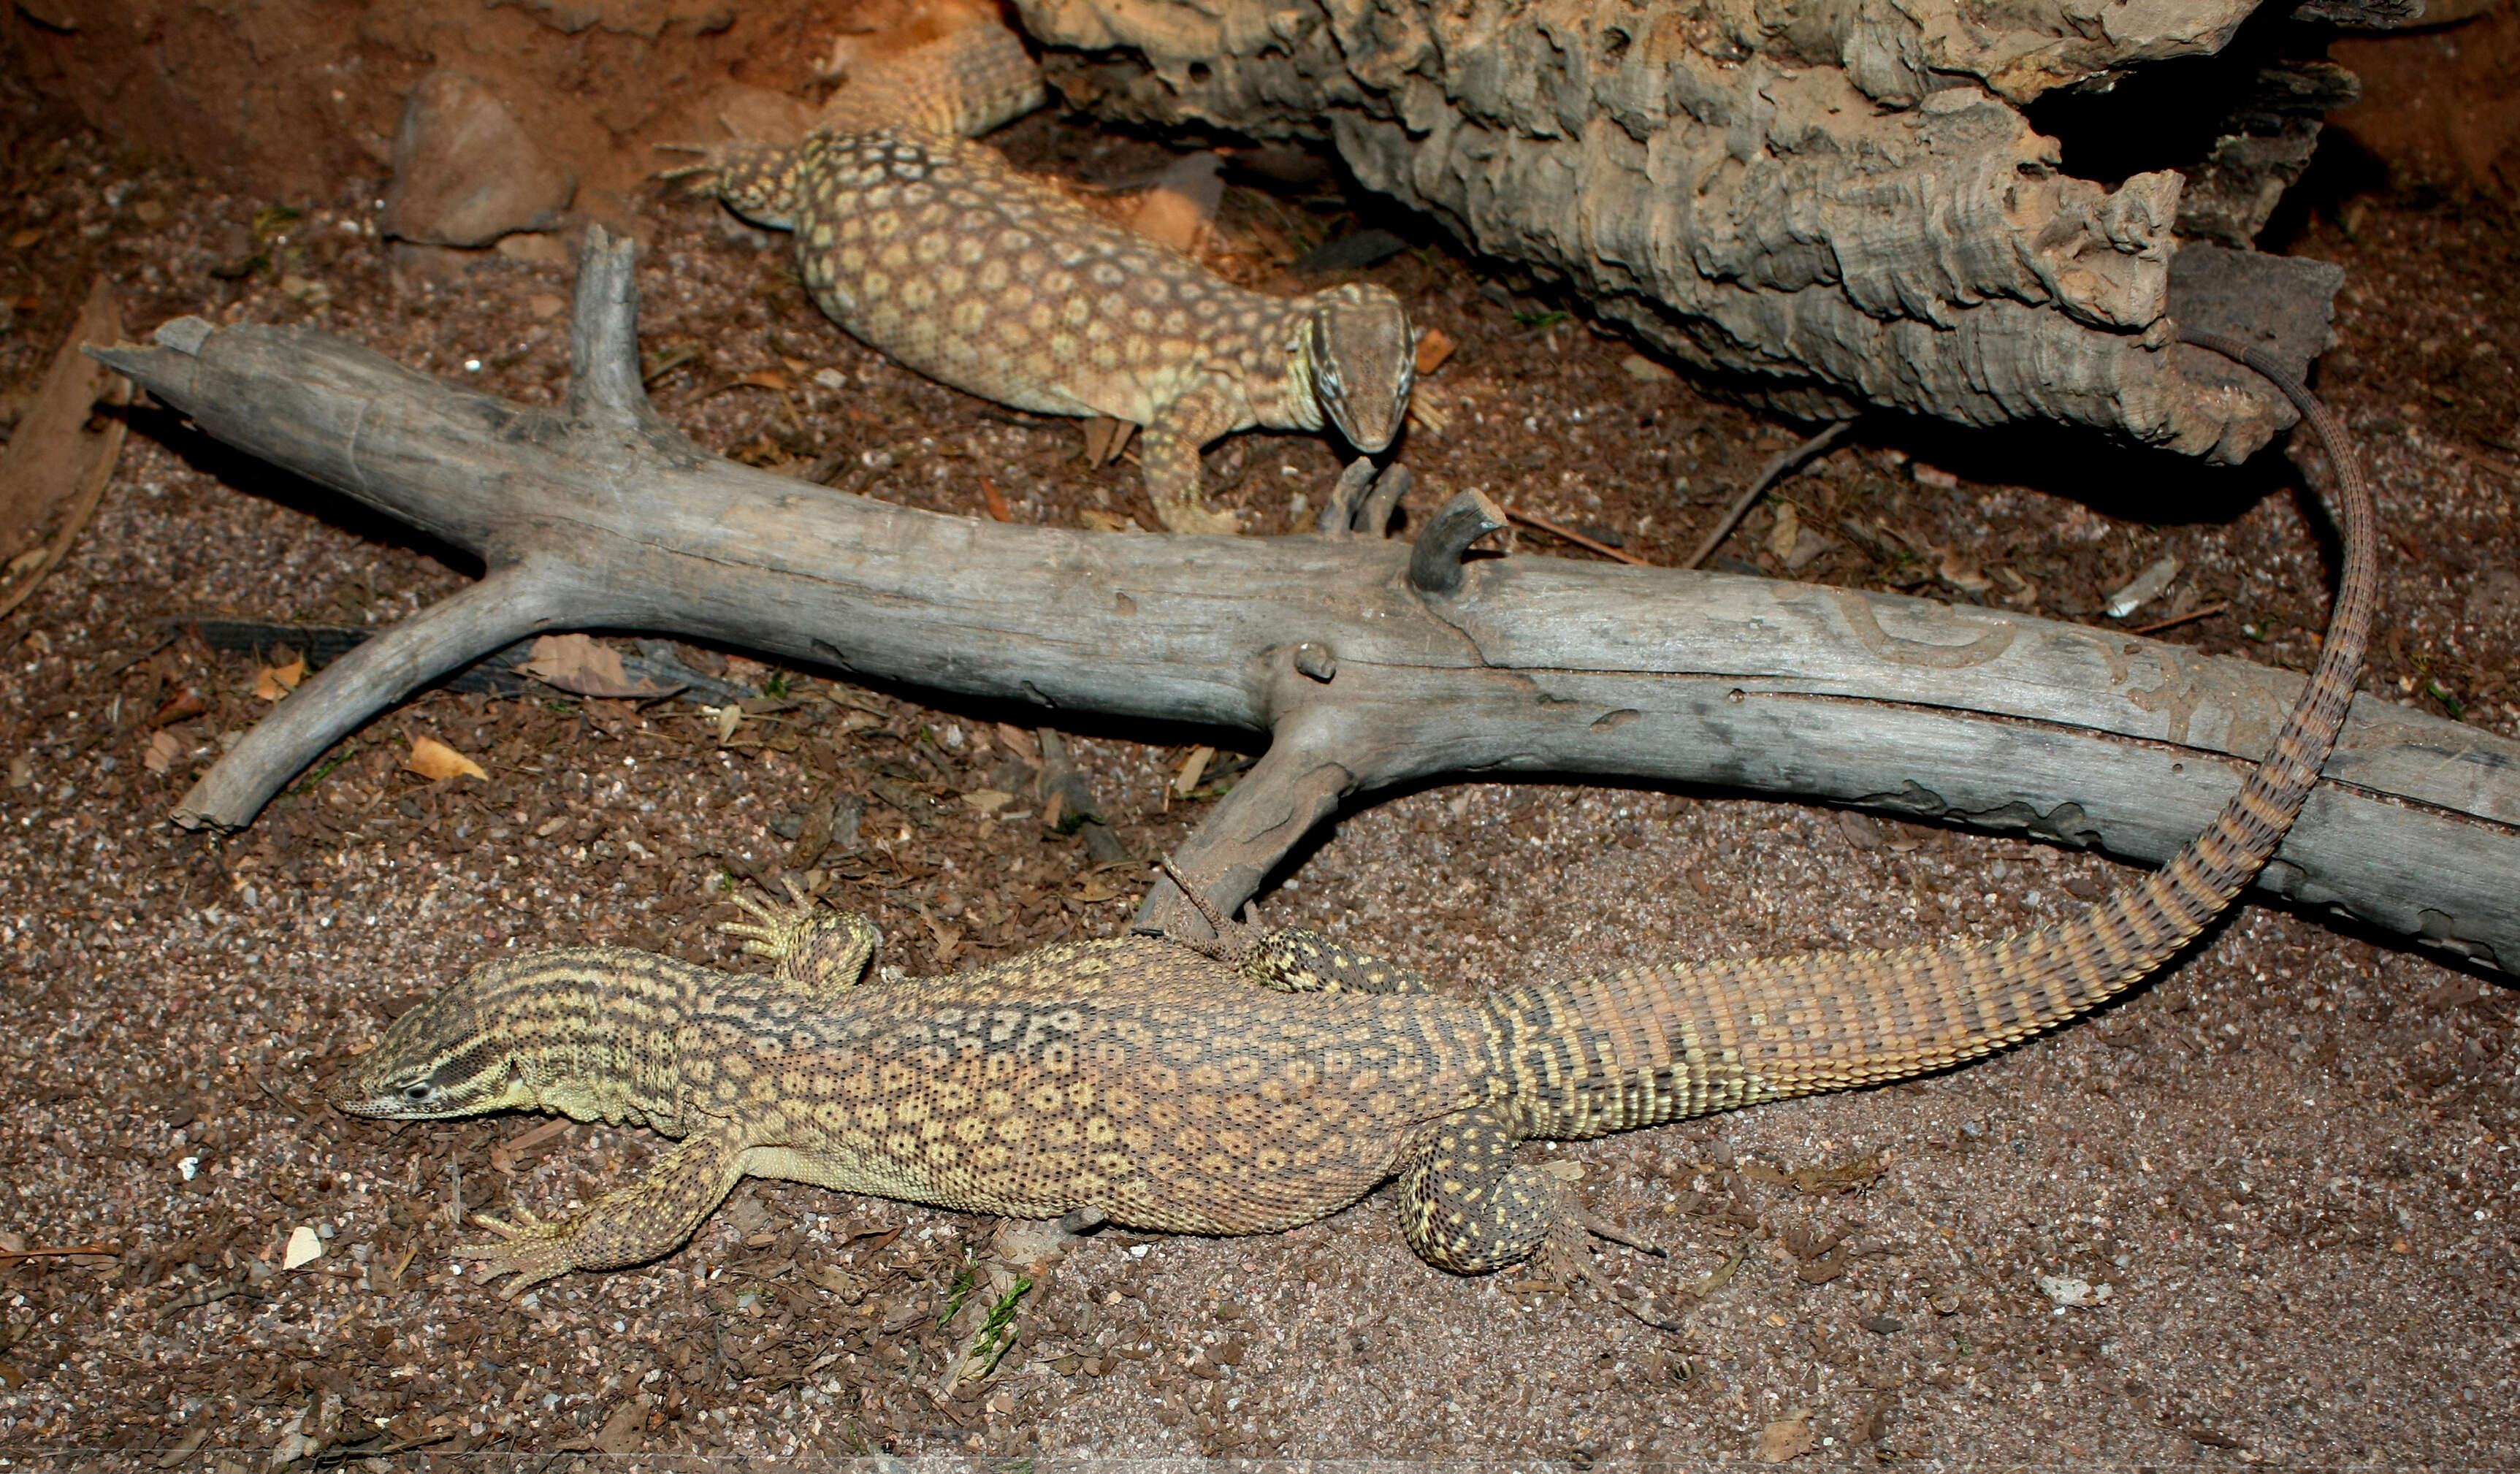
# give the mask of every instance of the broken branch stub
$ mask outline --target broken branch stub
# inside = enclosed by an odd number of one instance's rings
[[[2205,825],[2267,746],[2302,678],[2109,631],[1907,598],[1749,578],[1516,557],[1460,559],[1467,539],[1426,537],[1459,582],[1429,593],[1411,548],[1376,536],[1134,537],[949,517],[836,492],[709,457],[652,415],[637,387],[631,258],[594,232],[577,297],[575,413],[523,406],[448,385],[321,332],[177,320],[150,346],[98,352],[213,435],[481,557],[492,572],[476,589],[397,625],[311,679],[223,757],[180,804],[181,823],[234,828],[349,728],[445,671],[539,629],[635,628],[738,644],[839,672],[989,700],[1269,733],[1272,745],[1175,857],[1230,912],[1346,797],[1435,775],[1520,773],[1714,784],[2034,834],[2158,863]],[[2261,886],[2485,961],[2520,956],[2520,743],[2366,699]]]

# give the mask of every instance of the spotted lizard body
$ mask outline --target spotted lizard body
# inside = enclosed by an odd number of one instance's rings
[[[517,1107],[652,1126],[681,1143],[635,1182],[560,1223],[492,1224],[502,1240],[466,1248],[518,1287],[570,1271],[635,1264],[677,1246],[745,1173],[989,1213],[1040,1219],[1089,1209],[1129,1227],[1207,1233],[1268,1232],[1328,1215],[1396,1176],[1403,1236],[1428,1262],[1462,1273],[1493,1271],[1590,1226],[1548,1173],[1514,1159],[1522,1140],[1586,1138],[1765,1101],[1912,1077],[1991,1052],[2091,1010],[2173,957],[2246,886],[2288,831],[2345,720],[2376,599],[2371,504],[2330,414],[2299,391],[2336,465],[2346,567],[2318,665],[2266,756],[2212,824],[2161,870],[2052,925],[2000,939],[1762,960],[1652,962],[1469,999],[1433,994],[1417,974],[1298,930],[1192,940],[1137,936],[1052,946],[954,977],[862,982],[878,940],[863,916],[762,908],[751,945],[776,960],[772,977],[740,976],[640,952],[586,948],[499,959],[404,1016],[340,1078],[334,1099],[346,1112],[384,1118],[436,1118]]]
[[[681,171],[751,222],[793,233],[800,274],[818,305],[853,335],[933,380],[1037,414],[1109,418],[1143,426],[1139,457],[1158,519],[1175,532],[1238,532],[1238,519],[1202,506],[1200,449],[1223,434],[1260,426],[1317,431],[1331,424],[1359,451],[1380,452],[1399,434],[1414,380],[1414,340],[1404,307],[1386,288],[1353,284],[1287,298],[1237,288],[1186,255],[1094,213],[1058,188],[1016,171],[998,152],[969,138],[1040,103],[1041,77],[1012,31],[982,21],[874,66],[842,90],[795,148],[742,142],[705,150],[705,162]]]

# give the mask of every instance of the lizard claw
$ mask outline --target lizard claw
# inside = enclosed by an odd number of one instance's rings
[[[793,877],[782,877],[790,899],[787,906],[763,901],[741,891],[730,898],[737,907],[757,918],[752,922],[737,920],[719,923],[718,931],[746,938],[742,951],[777,962],[793,954],[813,925],[817,912],[814,903]]]
[[[457,1245],[451,1252],[452,1257],[481,1261],[480,1279],[487,1281],[507,1275],[513,1276],[498,1292],[511,1301],[535,1284],[562,1276],[576,1268],[567,1246],[571,1233],[566,1225],[540,1221],[528,1210],[519,1208],[515,1225],[482,1213],[472,1216],[474,1223],[500,1236],[498,1241]]]
[[[1193,505],[1165,505],[1158,502],[1157,513],[1166,529],[1177,534],[1205,535],[1241,535],[1245,529],[1242,518],[1237,513],[1215,511]]]
[[[1670,1256],[1667,1250],[1631,1236],[1595,1216],[1571,1201],[1561,1201],[1558,1211],[1592,1235],[1626,1246],[1641,1253],[1667,1260]]]
[[[1512,1288],[1569,1293],[1577,1279],[1589,1285],[1612,1306],[1645,1325],[1676,1335],[1684,1329],[1676,1318],[1659,1314],[1659,1302],[1650,1291],[1632,1291],[1592,1265],[1580,1235],[1589,1232],[1653,1255],[1663,1253],[1627,1238],[1561,1200],[1559,1214],[1536,1257],[1554,1277],[1551,1280],[1531,1280]]]
[[[699,156],[694,163],[658,171],[653,177],[660,180],[690,180],[685,192],[693,198],[715,198],[752,224],[774,229],[791,229],[798,202],[793,177],[794,153],[789,149],[736,137],[717,145],[658,144],[659,150]]]
[[[514,1239],[541,1228],[545,1226],[529,1209],[520,1207],[515,1210],[515,1216],[519,1222],[514,1225],[484,1213],[472,1214],[472,1222],[498,1234],[504,1239]],[[456,1252],[466,1252],[460,1248]]]
[[[713,175],[719,171],[718,149],[713,146],[673,143],[659,143],[652,146],[656,151],[698,156],[698,161],[657,171],[650,177],[662,181],[678,180],[702,175]],[[715,194],[714,188],[703,185],[694,185],[688,192],[696,196]]]

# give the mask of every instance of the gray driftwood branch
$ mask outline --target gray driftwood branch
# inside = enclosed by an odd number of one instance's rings
[[[1471,546],[1494,512],[1469,493],[1430,516],[1418,548],[1344,527],[1284,539],[1134,536],[994,523],[899,508],[742,467],[705,452],[656,416],[638,385],[631,254],[595,237],[579,280],[570,402],[553,411],[466,392],[321,332],[175,321],[146,346],[98,353],[217,437],[479,555],[491,571],[478,587],[404,621],[319,674],[227,754],[179,804],[179,824],[236,827],[335,740],[431,679],[538,629],[648,629],[738,644],[841,672],[1040,708],[1204,724],[1271,735],[1269,750],[1178,857],[1223,906],[1240,905],[1297,841],[1349,796],[1434,775],[1532,773],[1714,784],[2011,830],[2159,862],[2203,825],[2265,748],[2302,678],[2099,629],[1885,595],[1732,576],[1483,555]],[[2364,697],[2318,790],[2263,881],[2267,889],[2502,967],[2520,954],[2520,744]],[[1361,484],[1343,484],[1341,504],[1376,504]],[[1164,917],[1179,900],[1159,890],[1145,915]]]

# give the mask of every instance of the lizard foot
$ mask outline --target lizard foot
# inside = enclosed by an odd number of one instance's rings
[[[1239,514],[1229,512],[1218,512],[1188,502],[1173,504],[1158,500],[1154,505],[1158,517],[1168,531],[1180,534],[1202,535],[1239,535],[1245,530]]]
[[[737,138],[713,145],[658,144],[658,150],[698,156],[697,162],[659,171],[654,177],[660,180],[684,180],[686,193],[694,198],[716,198],[747,221],[771,229],[791,229],[797,201],[794,149]]]
[[[485,1280],[514,1275],[499,1291],[503,1298],[514,1299],[534,1284],[561,1276],[577,1268],[568,1246],[574,1232],[567,1224],[544,1222],[520,1207],[516,1225],[480,1213],[472,1216],[475,1223],[499,1235],[499,1241],[458,1245],[451,1253],[455,1258],[479,1260],[484,1264],[479,1276]]]
[[[1649,1327],[1678,1335],[1684,1329],[1674,1314],[1665,1314],[1652,1293],[1624,1286],[1593,1264],[1584,1237],[1588,1234],[1600,1236],[1648,1254],[1663,1254],[1617,1233],[1578,1210],[1562,1209],[1535,1260],[1546,1266],[1550,1279],[1530,1281],[1527,1287],[1568,1293],[1577,1279],[1589,1285],[1612,1306]]]
[[[660,143],[653,146],[659,152],[699,156],[699,162],[659,170],[650,177],[663,181],[712,176],[719,172],[713,158],[717,146],[672,143]],[[694,196],[714,196],[714,184],[697,184],[686,188]]]
[[[1668,1251],[1629,1235],[1599,1219],[1572,1201],[1561,1201],[1558,1210],[1559,1217],[1595,1236],[1619,1244],[1647,1255],[1668,1260]]]
[[[783,877],[790,903],[767,902],[740,893],[731,898],[755,920],[720,922],[720,931],[744,937],[743,951],[772,960],[777,977],[816,993],[829,989],[848,989],[861,983],[881,945],[881,934],[864,914],[826,910],[813,901],[792,877]]]
[[[737,920],[720,923],[716,929],[728,934],[744,937],[743,952],[779,962],[794,954],[817,924],[816,906],[793,877],[782,877],[790,902],[785,905],[760,900],[741,891],[731,896],[732,903],[757,919],[751,922]]]

